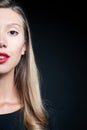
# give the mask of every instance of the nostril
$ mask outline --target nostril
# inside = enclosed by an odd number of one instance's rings
[[[0,48],[5,47],[7,46],[3,43],[1,42],[0,42]]]
[[[3,47],[6,47],[6,45],[3,45]]]

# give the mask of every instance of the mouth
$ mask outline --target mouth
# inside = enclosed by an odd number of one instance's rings
[[[0,52],[0,63],[4,63],[8,60],[10,56],[6,53],[4,53]]]

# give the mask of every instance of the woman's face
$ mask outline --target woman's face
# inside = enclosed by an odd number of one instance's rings
[[[0,45],[1,43],[0,48],[0,74],[7,73],[14,70],[14,69],[19,62],[21,57],[24,53],[25,52],[24,35],[23,25],[23,21],[20,15],[15,12],[14,11],[10,9],[0,8]]]

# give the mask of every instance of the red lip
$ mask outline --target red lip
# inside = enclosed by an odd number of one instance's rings
[[[10,56],[6,53],[0,52],[0,56],[3,56],[8,57]]]
[[[7,53],[1,52],[0,53],[0,63],[2,63],[6,62],[9,58],[10,57]],[[1,56],[2,56],[2,57],[1,58]]]

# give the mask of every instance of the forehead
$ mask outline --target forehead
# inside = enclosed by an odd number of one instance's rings
[[[16,12],[9,8],[0,8],[0,25],[5,25],[13,23],[16,23],[22,26],[23,24],[23,20],[21,16]]]

